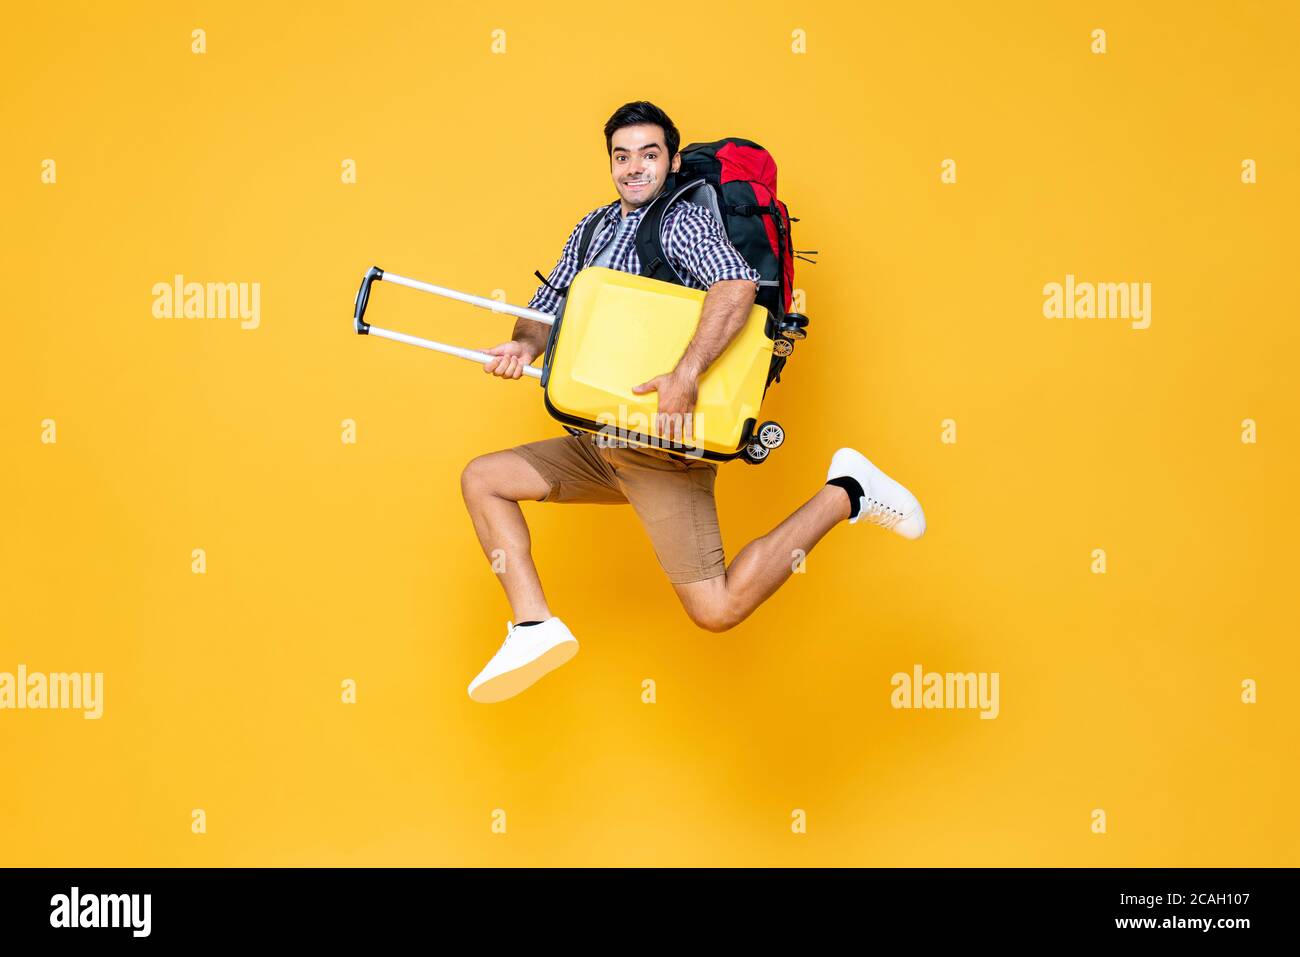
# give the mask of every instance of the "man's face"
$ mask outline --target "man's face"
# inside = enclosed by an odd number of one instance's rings
[[[611,173],[621,200],[622,213],[626,214],[651,202],[662,190],[668,173],[680,169],[680,153],[670,159],[667,155],[664,132],[658,124],[644,124],[625,127],[616,131],[611,138]]]

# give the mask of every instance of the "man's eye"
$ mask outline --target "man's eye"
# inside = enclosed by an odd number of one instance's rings
[[[658,156],[652,152],[653,153],[647,154],[647,159],[653,160]]]

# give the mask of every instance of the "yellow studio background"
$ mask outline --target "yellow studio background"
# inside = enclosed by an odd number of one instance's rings
[[[0,865],[1300,865],[1297,821],[1296,404],[1297,10],[1289,3],[781,4],[696,5],[683,20],[637,20],[609,5],[252,4],[24,5],[0,35],[4,297],[0,671],[104,672],[104,717],[54,710],[0,710]],[[465,687],[501,643],[509,610],[462,507],[458,474],[473,455],[560,433],[533,381],[490,380],[475,364],[352,333],[351,301],[369,265],[524,305],[580,216],[614,198],[601,127],[617,105],[644,97],[667,109],[688,143],[744,135],[772,151],[801,249],[820,249],[819,265],[795,264],[813,325],[764,407],[790,437],[765,466],[723,465],[717,491],[728,560],[819,488],[832,451],[853,444],[918,493],[930,530],[915,544],[863,524],[835,528],[777,595],[732,633],[703,633],[685,618],[631,509],[524,503],[548,599],[583,643],[576,660],[501,706],[471,703]],[[381,326],[479,348],[507,339],[512,319],[381,284],[367,319]],[[891,675],[925,670],[1000,674],[1000,714],[891,708]],[[1078,280],[1151,283],[1151,323],[1044,317],[1044,285]],[[154,318],[153,284],[186,281],[259,283],[260,321]]]

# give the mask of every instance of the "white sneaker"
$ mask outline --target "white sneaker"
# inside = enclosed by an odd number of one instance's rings
[[[469,696],[476,702],[489,703],[503,701],[525,690],[546,674],[565,663],[578,652],[578,643],[565,624],[554,616],[538,624],[520,628],[507,621],[507,637],[499,650],[468,687]]]
[[[846,476],[855,480],[862,488],[864,493],[858,504],[858,514],[850,520],[851,525],[862,519],[892,530],[907,539],[919,539],[927,529],[923,510],[914,495],[871,463],[865,456],[851,448],[841,448],[833,456],[827,475],[827,480]]]

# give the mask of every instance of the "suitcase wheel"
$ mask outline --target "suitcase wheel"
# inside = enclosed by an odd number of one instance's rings
[[[742,456],[746,462],[757,465],[764,461],[770,453],[770,450],[759,442],[751,442],[746,446]]]
[[[779,325],[779,335],[788,340],[798,340],[806,338],[806,329],[809,324],[809,320],[806,316],[796,313],[788,313]]]
[[[769,420],[761,424],[756,432],[758,443],[768,451],[778,448],[784,441],[785,437],[783,428],[777,422]]]

